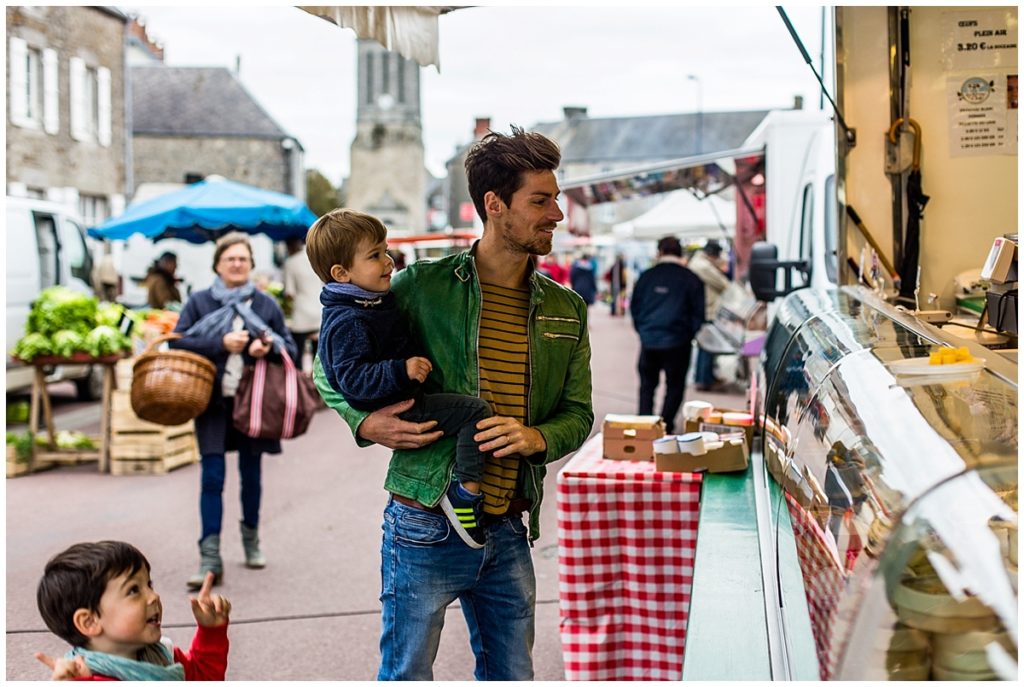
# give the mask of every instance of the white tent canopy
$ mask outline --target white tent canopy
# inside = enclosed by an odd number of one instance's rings
[[[700,200],[687,190],[678,190],[665,194],[663,201],[646,212],[630,220],[613,225],[612,232],[617,237],[626,239],[655,240],[670,234],[685,241],[690,239],[735,237],[735,201],[712,196]],[[722,230],[723,225],[725,229],[725,237]]]
[[[302,10],[341,26],[354,30],[359,38],[371,38],[393,51],[424,66],[435,65],[439,72],[438,17],[442,14],[452,11],[455,7],[425,6],[298,6]]]

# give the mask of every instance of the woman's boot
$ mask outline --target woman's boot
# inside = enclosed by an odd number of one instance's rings
[[[199,570],[187,580],[187,588],[195,590],[201,588],[205,579],[207,572],[212,571],[214,575],[214,585],[220,584],[223,577],[223,563],[220,554],[220,534],[211,534],[202,539],[199,544],[200,556],[200,563]]]
[[[246,560],[245,565],[249,568],[259,569],[265,567],[266,560],[259,547],[258,529],[249,527],[242,522],[240,524],[242,541]]]

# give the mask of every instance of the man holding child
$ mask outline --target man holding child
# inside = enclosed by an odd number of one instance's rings
[[[394,449],[384,487],[392,494],[384,513],[382,560],[382,619],[380,679],[430,680],[447,606],[458,599],[468,625],[478,680],[530,680],[533,676],[532,653],[536,589],[530,546],[537,537],[546,465],[577,449],[587,437],[593,422],[587,307],[579,296],[535,271],[531,257],[550,253],[555,225],[564,217],[557,204],[559,189],[554,173],[561,159],[557,145],[543,136],[513,127],[511,136],[491,132],[472,148],[465,162],[471,197],[484,224],[484,235],[470,250],[435,261],[417,263],[391,276],[391,292],[428,364],[417,369],[396,368],[400,377],[423,379],[424,392],[478,396],[489,403],[494,415],[476,422],[474,440],[485,457],[480,479],[482,547],[469,546],[439,506],[452,491],[457,436],[436,429],[434,420],[413,421],[400,417],[416,403],[415,396],[371,411],[355,409],[329,382],[319,356],[313,376],[325,401],[347,421],[361,446],[377,443]],[[321,335],[321,349],[332,344]]]

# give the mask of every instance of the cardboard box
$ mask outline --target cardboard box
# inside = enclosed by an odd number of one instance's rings
[[[659,416],[647,416],[610,414],[605,417],[602,427],[604,458],[614,460],[648,461],[654,458],[653,441],[665,435],[664,423]]]
[[[752,441],[755,427],[753,425],[749,426],[742,426],[724,425],[717,423],[707,423],[697,420],[684,420],[684,433],[701,431],[705,431],[702,425],[707,424],[709,427],[709,431],[714,431],[714,428],[719,428],[724,426],[731,427],[738,431],[743,431],[745,436],[746,443],[748,451],[752,445]],[[748,412],[746,411],[734,410],[715,407],[714,412],[724,413],[729,412]]]
[[[749,463],[749,451],[745,442],[737,440],[725,443],[722,448],[707,452],[703,455],[694,455],[685,453],[655,454],[655,463],[658,470],[668,472],[693,472],[706,471],[710,473],[720,473],[741,471],[746,469]]]

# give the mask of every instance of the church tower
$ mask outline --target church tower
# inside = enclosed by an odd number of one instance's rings
[[[420,108],[420,69],[418,64],[386,49],[375,40],[358,40],[357,134],[351,146],[350,160],[351,170],[347,185],[347,203],[350,208],[376,216],[397,233],[423,233],[427,227],[426,177]]]

